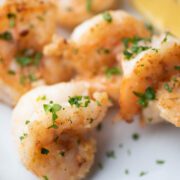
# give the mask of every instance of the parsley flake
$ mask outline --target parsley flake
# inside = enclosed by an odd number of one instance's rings
[[[180,66],[174,66],[175,70],[179,70],[180,72]]]
[[[113,158],[114,160],[115,156],[115,153],[112,149],[110,152],[109,150],[106,154],[107,157],[109,158]]]
[[[147,174],[148,173],[143,171],[141,172],[140,172],[139,176],[141,177]]]
[[[156,164],[157,164],[161,165],[165,163],[165,161],[163,160],[156,160]]]
[[[0,39],[7,41],[12,41],[13,39],[13,37],[11,33],[7,31],[5,32],[0,34]]]
[[[28,135],[27,133],[23,133],[22,137],[21,135],[20,138],[21,141],[25,139]]]
[[[113,19],[112,18],[111,14],[108,12],[104,12],[103,14],[103,18],[106,22],[111,23]]]
[[[41,148],[41,154],[45,155],[49,154],[49,150],[45,148]]]
[[[106,76],[109,77],[113,76],[114,75],[120,75],[121,74],[121,70],[117,67],[113,67],[111,68],[107,68],[105,71]]]
[[[138,133],[134,133],[132,136],[132,139],[136,141],[140,138],[139,134]]]
[[[68,101],[71,106],[74,106],[78,108],[83,107],[88,107],[88,106],[90,102],[90,97],[88,96],[72,96],[74,97],[69,97],[69,100]]]
[[[86,8],[87,12],[91,12],[92,8],[92,0],[86,0]]]
[[[47,176],[43,176],[43,179],[45,180],[49,180]]]
[[[170,94],[173,90],[169,85],[168,83],[164,83],[164,89],[166,89]]]
[[[12,13],[8,13],[7,16],[9,20],[9,27],[12,28],[15,26],[16,14]]]
[[[151,87],[148,87],[145,91],[144,95],[143,93],[133,92],[136,97],[137,95],[138,99],[138,104],[140,105],[144,108],[148,106],[149,101],[157,99],[156,98],[155,90]]]
[[[51,113],[52,115],[52,122],[53,122],[52,126],[48,127],[49,129],[52,128],[57,129],[58,127],[56,124],[56,120],[58,117],[57,112],[61,110],[62,106],[58,104],[56,104],[51,101],[49,104],[44,104],[43,107],[45,112],[47,113]]]

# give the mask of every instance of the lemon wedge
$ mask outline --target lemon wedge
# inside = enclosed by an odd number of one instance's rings
[[[169,31],[175,35],[179,37],[180,37],[180,0],[133,0],[133,3],[136,8],[148,19],[152,22],[152,24],[160,30],[165,31]]]

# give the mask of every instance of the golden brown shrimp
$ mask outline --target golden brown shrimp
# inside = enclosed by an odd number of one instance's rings
[[[143,109],[142,114],[142,119],[144,122],[151,123],[155,123],[164,121],[164,120],[169,122],[173,124],[178,127],[180,127],[180,110],[179,112],[180,106],[180,81],[180,77],[178,76],[174,76],[167,82],[162,82],[156,93],[156,100],[150,102],[147,108]]]
[[[26,1],[15,1],[7,1],[0,9],[0,43],[1,47],[0,54],[0,99],[9,104],[10,105],[14,105],[22,94],[33,87],[38,85],[42,83],[43,71],[41,73],[42,65],[42,61],[43,57],[41,52],[45,44],[46,44],[51,40],[52,36],[55,32],[57,24],[57,21],[54,13],[56,9],[55,5],[49,1],[40,1],[42,0],[28,2]]]
[[[94,15],[103,11],[117,7],[118,1],[116,0],[104,0],[102,4],[102,0],[57,0],[57,2],[59,9],[59,22],[61,26],[68,28],[72,28],[76,26],[84,21],[88,19]]]
[[[31,91],[22,97],[16,107],[13,113],[13,129],[16,142],[19,148],[19,154],[24,165],[39,177],[46,177],[52,180],[57,180],[61,179],[66,180],[78,180],[84,178],[92,165],[96,148],[95,140],[91,134],[93,129],[101,122],[109,106],[109,101],[106,93],[102,92],[91,92],[89,83],[81,81],[83,82],[75,82],[56,84],[58,85],[40,87]]]
[[[131,121],[134,116],[139,113],[142,108],[141,107],[147,105],[147,99],[154,99],[153,91],[157,90],[160,83],[162,81],[170,79],[172,75],[178,74],[179,72],[175,67],[180,65],[180,40],[168,34],[164,34],[158,38],[154,38],[151,43],[144,46],[139,46],[135,49],[140,48],[141,53],[136,55],[133,59],[128,60],[123,58],[122,64],[124,71],[124,77],[122,81],[120,95],[120,108],[121,116],[125,119]],[[151,97],[146,97],[149,93]]]
[[[75,29],[71,36],[71,42],[75,43],[76,56],[78,60],[74,60],[78,73],[84,76],[90,76],[95,75],[98,73],[102,73],[106,67],[110,67],[117,64],[116,57],[117,53],[116,51],[117,47],[121,44],[122,40],[126,37],[126,38],[135,36],[144,37],[148,37],[149,33],[142,22],[139,21],[127,13],[123,11],[118,10],[116,11],[111,11],[100,14],[87,21],[83,23]]]

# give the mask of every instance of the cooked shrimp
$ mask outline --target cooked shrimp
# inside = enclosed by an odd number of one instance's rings
[[[101,14],[83,23],[75,29],[71,36],[71,40],[75,45],[76,52],[74,61],[76,68],[80,74],[89,76],[94,75],[98,73],[102,73],[106,67],[111,67],[117,63],[116,58],[116,53],[117,55],[116,49],[120,44],[122,39],[126,37],[126,38],[136,36],[144,37],[148,37],[149,33],[142,22],[140,22],[136,19],[130,15],[123,11],[110,11]],[[79,55],[78,59],[76,57]]]
[[[41,52],[45,44],[46,44],[51,40],[52,36],[55,32],[57,23],[54,13],[56,9],[55,5],[49,1],[40,1],[42,0],[34,1],[11,1],[7,1],[0,9],[0,43],[1,47],[0,54],[0,99],[9,104],[14,105],[22,94],[33,87],[40,83],[44,83],[43,74],[46,68],[46,66],[42,72],[38,69],[42,69],[42,61],[43,57]],[[54,61],[51,62],[53,65]]]
[[[147,106],[147,99],[155,99],[154,93],[157,89],[161,81],[170,79],[172,75],[178,74],[179,72],[175,67],[180,65],[180,40],[174,37],[169,34],[165,34],[157,38],[153,38],[152,43],[143,42],[146,44],[144,45],[139,45],[135,44],[136,46],[136,51],[134,54],[127,50],[127,55],[133,58],[128,60],[124,58],[122,61],[122,65],[124,72],[124,77],[121,84],[120,98],[120,102],[121,110],[120,108],[121,115],[124,119],[128,120],[132,120],[133,116],[139,113],[143,106]],[[152,97],[146,97],[150,95]],[[140,51],[142,53],[137,53]]]
[[[180,127],[180,77],[174,77],[172,78],[171,78],[170,82],[163,83],[163,84],[160,90],[158,90],[157,97],[158,101],[157,102],[158,109],[160,110],[160,116],[167,121],[172,123],[173,124],[178,127]]]
[[[180,106],[180,81],[180,77],[178,76],[173,76],[170,81],[166,82],[162,82],[156,93],[156,100],[150,102],[147,108],[143,109],[142,114],[142,120],[148,123],[155,123],[164,121],[164,120],[169,122],[173,124],[178,127],[180,127],[180,110],[179,112]]]
[[[68,83],[63,83],[51,86],[40,87],[31,91],[22,97],[13,112],[13,127],[15,139],[18,146],[21,159],[25,166],[39,177],[46,177],[52,180],[57,180],[61,179],[66,180],[75,180],[82,179],[87,173],[92,165],[96,148],[95,140],[91,134],[92,130],[101,122],[109,106],[109,101],[106,93],[102,92],[91,92],[89,83],[83,82],[72,82]]]
[[[59,22],[61,26],[69,28],[72,28],[86,20],[96,14],[103,11],[114,8],[117,6],[118,2],[117,0],[104,0],[102,4],[102,0],[56,0],[58,1],[59,11]]]
[[[52,43],[45,47],[44,52],[46,55],[59,57],[60,58],[64,57],[65,58],[72,61],[73,66],[75,66],[76,72],[84,77],[91,77],[98,74],[102,74],[107,67],[111,67],[117,65],[116,57],[117,51],[118,46],[121,44],[121,40],[126,37],[140,36],[141,37],[146,37],[150,36],[143,24],[130,15],[122,11],[110,11],[105,14],[101,14],[87,21],[76,28],[71,37],[69,41],[65,41],[59,40],[55,36]],[[106,19],[107,15],[110,19],[110,21]]]

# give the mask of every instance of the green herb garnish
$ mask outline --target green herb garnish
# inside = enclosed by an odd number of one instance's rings
[[[16,14],[12,13],[8,13],[7,16],[9,20],[9,24],[10,28],[13,28],[15,26]]]
[[[29,120],[26,120],[25,125],[27,125],[31,122]]]
[[[8,70],[8,74],[11,75],[15,75],[17,73],[13,70]]]
[[[150,48],[149,46],[144,46],[137,44],[141,41],[145,42],[149,42],[152,40],[148,38],[142,38],[135,36],[132,38],[125,38],[122,40],[124,45],[125,49],[123,52],[124,56],[127,60],[129,60],[135,56],[136,55],[143,51],[144,51]]]
[[[126,168],[124,172],[127,176],[129,174],[129,170],[127,169]]]
[[[96,131],[101,131],[102,129],[102,123],[99,123],[96,129],[98,130]]]
[[[38,102],[39,101],[43,101],[47,99],[48,98],[44,95],[40,96],[38,96],[36,100]]]
[[[156,160],[156,164],[157,164],[161,165],[165,163],[165,161],[163,160]]]
[[[180,66],[174,66],[175,70],[179,70],[180,72]]]
[[[57,112],[61,110],[62,106],[58,104],[56,104],[51,101],[49,104],[44,104],[43,107],[45,112],[47,113],[51,113],[52,115],[52,122],[53,122],[52,126],[48,127],[49,129],[52,128],[57,129],[58,127],[56,124],[56,120],[58,117]]]
[[[148,87],[145,91],[144,95],[143,93],[133,92],[136,97],[137,95],[138,99],[138,104],[142,106],[144,108],[148,106],[149,101],[154,100],[156,99],[156,95],[154,89],[152,87]]]
[[[112,18],[111,14],[108,12],[104,12],[103,14],[103,18],[106,22],[111,23],[113,19]]]
[[[92,10],[92,0],[86,0],[86,10],[89,12],[93,11]]]
[[[148,173],[143,171],[141,172],[140,172],[139,176],[141,177],[147,174]]]
[[[49,180],[47,176],[43,176],[43,179],[45,180]]]
[[[108,151],[106,154],[107,157],[110,158],[115,158],[115,153],[112,149],[112,151]]]
[[[63,157],[65,156],[65,152],[63,151],[62,150],[59,154]]]
[[[106,76],[109,77],[113,76],[114,75],[120,75],[121,74],[121,70],[117,67],[113,67],[111,68],[107,68],[105,71]]]
[[[46,155],[49,153],[49,150],[45,148],[41,148],[41,154]]]
[[[102,171],[103,167],[102,163],[100,163],[99,161],[98,165],[99,169],[101,169]]]
[[[164,83],[164,89],[166,89],[170,94],[173,90],[169,85],[168,83]]]
[[[132,133],[132,139],[136,141],[136,139],[137,141],[140,137],[138,133],[134,133],[133,135]]]
[[[90,102],[90,97],[88,96],[72,96],[74,97],[69,97],[69,100],[68,101],[71,106],[76,106],[77,108],[84,107],[88,107],[88,106]]]
[[[21,135],[20,138],[21,141],[25,139],[28,135],[27,133],[23,133],[22,137]]]
[[[7,41],[12,41],[13,39],[13,37],[11,33],[7,31],[5,32],[0,34],[0,39]]]

